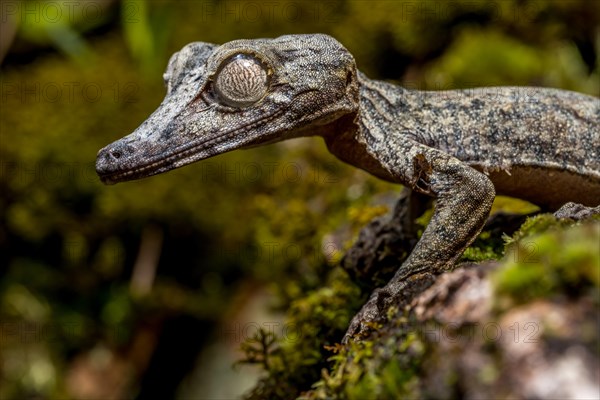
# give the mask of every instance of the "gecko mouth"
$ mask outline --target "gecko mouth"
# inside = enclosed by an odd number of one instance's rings
[[[112,184],[139,179],[159,174],[208,158],[248,145],[260,138],[251,135],[252,130],[264,125],[284,112],[278,111],[251,123],[223,133],[215,137],[210,137],[198,142],[187,143],[169,151],[163,150],[164,154],[160,154],[160,149],[153,149],[156,155],[148,156],[142,150],[147,142],[143,140],[126,142],[122,139],[111,144],[100,150],[97,156],[96,171],[101,181],[106,184]],[[168,142],[161,146],[163,149],[169,146]],[[240,137],[240,133],[246,133],[247,137]]]
[[[128,181],[159,174],[193,162],[201,160],[217,154],[211,154],[211,148],[225,142],[228,136],[225,136],[201,142],[191,146],[184,146],[168,155],[159,157],[155,157],[155,159],[140,165],[121,170],[105,172],[99,167],[101,154],[99,154],[96,169],[101,181],[106,184],[113,184]]]

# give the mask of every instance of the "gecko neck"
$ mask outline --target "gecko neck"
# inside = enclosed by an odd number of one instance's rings
[[[335,122],[335,126],[329,128],[323,135],[330,152],[343,161],[388,181],[396,181],[387,170],[383,168],[377,158],[378,148],[391,145],[386,138],[395,130],[394,123],[397,119],[397,115],[405,111],[408,107],[404,101],[407,89],[384,82],[369,79],[362,73],[358,71],[359,92],[357,101],[359,106],[356,113],[344,116]]]
[[[360,93],[359,104],[360,104],[359,111],[360,134],[363,139],[372,146],[376,147],[389,145],[387,138],[399,129],[399,123],[413,115],[413,107],[409,101],[416,92],[408,90],[402,87],[386,82],[368,79],[364,74],[359,72]]]

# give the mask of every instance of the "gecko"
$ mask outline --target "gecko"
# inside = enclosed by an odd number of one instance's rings
[[[489,215],[496,193],[527,200],[545,209],[562,211],[564,207],[600,212],[600,99],[567,90],[527,87],[492,87],[462,90],[427,91],[408,89],[388,82],[372,80],[358,70],[353,55],[333,37],[322,34],[284,35],[271,39],[240,39],[220,45],[198,42],[189,43],[171,57],[163,77],[167,93],[159,107],[132,133],[102,148],[97,154],[96,170],[102,182],[110,184],[152,176],[230,151],[306,136],[321,136],[329,151],[339,159],[384,180],[403,185],[416,194],[433,198],[435,203],[432,217],[412,251],[386,285],[376,289],[350,323],[342,342],[364,337],[376,321],[385,320],[386,310],[406,296],[408,281],[438,276],[449,269],[479,234]]]

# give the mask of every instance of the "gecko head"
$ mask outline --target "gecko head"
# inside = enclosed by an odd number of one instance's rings
[[[358,87],[353,56],[338,42],[327,35],[291,35],[273,39],[237,40],[219,46],[200,42],[191,43],[172,56],[164,76],[167,89],[166,97],[154,113],[132,133],[100,150],[97,157],[96,170],[102,181],[108,184],[151,176],[232,150],[265,144],[300,136],[319,135],[343,116],[357,112]]]

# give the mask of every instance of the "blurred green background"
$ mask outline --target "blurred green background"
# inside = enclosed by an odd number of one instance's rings
[[[599,95],[600,2],[583,0],[535,1],[238,1],[5,1],[1,2],[0,223],[0,398],[205,398],[234,396],[251,387],[258,372],[244,367],[232,371],[231,363],[241,357],[237,349],[259,327],[286,327],[281,314],[293,301],[322,284],[362,224],[383,210],[398,189],[334,160],[319,139],[303,139],[225,155],[150,179],[111,186],[101,185],[93,170],[98,149],[132,131],[155,109],[165,94],[161,75],[171,54],[192,41],[220,43],[239,38],[273,37],[293,33],[327,33],[339,39],[354,55],[360,69],[371,77],[394,81],[410,88],[434,90],[496,85],[530,85],[556,87]]]

